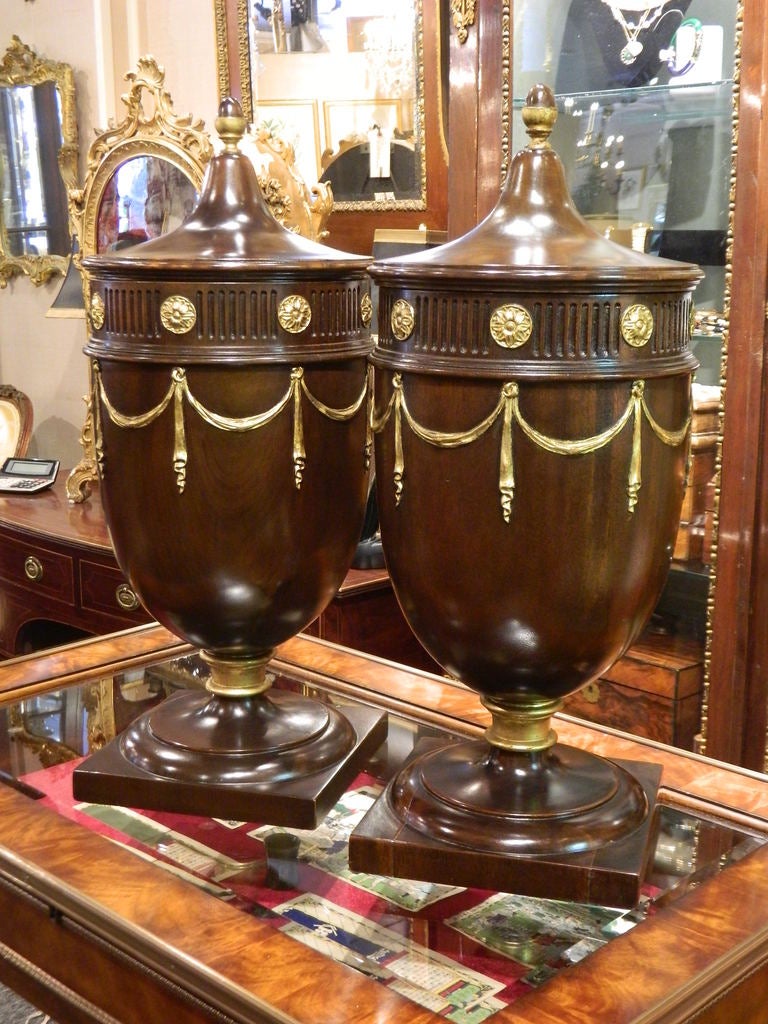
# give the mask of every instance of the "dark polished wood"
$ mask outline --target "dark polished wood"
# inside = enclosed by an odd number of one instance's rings
[[[7,787],[0,788],[0,975],[61,1021],[100,1024],[106,1011],[122,1024],[208,1024],[220,1014],[241,1024],[291,1019],[300,1024],[376,1024],[434,1024],[441,1019],[351,969],[333,963],[260,921],[210,897]],[[714,878],[703,880],[676,903],[660,908],[655,916],[492,1018],[500,1024],[614,1024],[641,1020],[650,1024],[678,1024],[694,1020],[715,1024],[761,1024],[768,990],[768,847],[763,847]],[[313,638],[298,635],[279,649],[279,661],[311,682],[319,680],[339,695],[379,701],[414,718],[476,737],[489,718],[473,692],[439,677],[386,664]],[[614,757],[662,764],[661,798],[675,806],[768,835],[768,782],[765,778],[694,755],[559,717],[556,725],[564,742]],[[16,661],[16,689],[3,694],[6,701],[24,693],[28,675],[36,689],[44,677],[53,690],[64,681],[101,679],[118,662],[129,667],[132,647],[146,661],[152,634],[161,642],[157,653],[167,654],[168,634],[151,625],[117,638],[87,641],[67,651]],[[0,665],[0,685],[11,680],[11,664]]]
[[[427,653],[412,632],[395,597],[388,573],[383,569],[350,569],[336,596],[316,620],[304,631],[308,634],[382,658],[427,671],[441,673],[440,667]]]
[[[763,0],[738,4],[740,63],[733,148],[735,169],[732,192],[732,240],[728,271],[730,292],[721,470],[717,491],[717,528],[711,560],[712,587],[706,648],[707,682],[702,726],[708,755],[763,771],[768,764],[768,629],[768,461],[762,456],[768,442],[768,370],[765,307],[768,296],[768,256],[764,242],[764,226],[768,221],[768,195],[761,184],[768,173],[768,140],[763,103],[764,85],[768,77],[768,4]],[[475,22],[463,47],[452,39],[451,57],[457,72],[452,78],[450,148],[449,231],[454,237],[473,215],[480,217],[487,197],[498,191],[498,170],[504,158],[500,85],[494,71],[498,57],[481,67],[475,55],[489,47],[502,55],[513,40],[505,28],[509,8],[514,13],[515,3],[500,4],[495,0],[477,0]],[[484,136],[484,162],[477,160],[467,139],[478,139],[481,121],[473,113],[482,109],[498,111],[498,142],[494,145],[492,134]]]
[[[138,806],[238,818],[251,814],[276,824],[313,827],[341,794],[360,761],[381,742],[380,720],[365,712],[347,717],[299,694],[271,695],[267,666],[275,647],[316,618],[335,596],[351,563],[361,533],[369,483],[367,412],[370,300],[365,258],[341,253],[289,231],[275,220],[262,194],[253,162],[239,147],[247,125],[238,101],[222,100],[216,124],[223,148],[211,161],[196,208],[177,230],[122,253],[84,257],[94,304],[101,302],[101,316],[91,315],[88,354],[93,358],[95,437],[105,515],[116,554],[142,603],[160,623],[200,649],[210,670],[203,695],[182,691],[169,704],[148,710],[142,720],[75,771],[76,797],[119,805],[127,794]]]
[[[98,486],[87,502],[74,505],[68,502],[66,492],[66,472],[62,471],[51,489],[27,495],[0,494],[0,654],[9,657],[34,649],[62,642],[79,634],[111,633],[131,625],[149,621],[151,617],[137,601],[115,559],[104,519]]]
[[[511,96],[504,93],[504,65],[511,51],[504,52],[511,39],[510,5],[493,0],[489,3],[481,1],[476,4],[475,20],[463,42],[454,26],[450,30],[450,64],[451,84],[449,109],[448,232],[450,238],[457,238],[469,231],[489,213],[499,196],[505,164],[503,119],[510,117]]]
[[[494,771],[479,779],[466,767],[475,760],[490,760],[486,745],[480,741],[457,742],[446,751],[436,741],[425,741],[353,832],[349,841],[349,866],[354,870],[470,887],[481,877],[485,886],[497,890],[602,905],[632,908],[637,904],[651,853],[651,823],[661,771],[658,765],[609,761],[557,744],[543,758],[553,766],[549,786],[539,779],[538,789],[545,814],[529,814],[523,822],[516,814],[520,779],[530,769],[523,756],[494,753]],[[568,793],[568,812],[572,812],[573,776],[592,770],[613,793],[591,809],[579,808],[580,840],[586,852],[574,852],[567,814],[559,821],[556,797]],[[467,815],[445,814],[442,819],[433,794],[438,793],[446,803],[466,805]],[[498,808],[496,815],[486,812],[480,828],[472,810],[474,805]],[[519,854],[534,843],[551,851],[545,856],[526,857]],[[625,834],[617,834],[616,817],[624,821]],[[481,784],[492,793],[477,793]]]
[[[690,385],[696,362],[689,349],[692,292],[702,274],[697,267],[638,254],[605,239],[578,215],[568,194],[562,162],[548,141],[557,116],[552,90],[542,85],[531,88],[521,113],[530,141],[514,158],[501,196],[486,220],[456,241],[403,260],[375,261],[368,270],[379,289],[379,330],[374,351],[375,401],[372,415],[381,537],[395,590],[413,631],[444,670],[481,694],[494,719],[486,747],[430,754],[399,775],[381,801],[413,832],[412,808],[418,809],[420,831],[509,860],[509,874],[525,871],[530,893],[548,891],[549,875],[531,865],[540,856],[551,870],[552,832],[563,839],[558,855],[592,852],[606,841],[606,821],[616,840],[639,828],[652,809],[639,787],[627,785],[616,769],[569,756],[554,745],[547,722],[564,697],[598,678],[635,640],[661,595],[680,518],[691,416]],[[410,843],[405,857],[387,860],[389,872],[439,870],[438,879],[462,884],[467,870],[454,856]],[[573,858],[572,869],[588,875],[572,892],[598,891],[592,864]],[[643,336],[634,336],[627,324],[635,314],[644,317]],[[634,891],[624,891],[620,900],[634,899],[643,860],[638,858]],[[379,848],[369,828],[366,851]],[[398,829],[382,820],[387,839]]]
[[[617,662],[603,672],[597,681],[566,698],[565,710],[570,714],[640,736],[690,750],[694,749],[699,731],[704,670],[704,655],[699,642],[678,634],[660,633],[648,628]]]

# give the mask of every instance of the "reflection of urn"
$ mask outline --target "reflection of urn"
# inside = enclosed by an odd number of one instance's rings
[[[537,86],[523,111],[530,144],[514,158],[502,197],[488,218],[465,237],[423,254],[373,264],[371,274],[380,287],[379,340],[373,357],[376,379],[373,421],[382,540],[395,591],[413,630],[432,656],[451,674],[480,694],[493,719],[484,741],[463,741],[416,753],[351,837],[350,856],[353,868],[542,895],[617,903],[634,902],[647,854],[647,837],[659,773],[655,766],[624,766],[558,743],[550,721],[565,696],[598,676],[626,649],[648,618],[665,580],[682,502],[690,419],[690,384],[695,362],[688,349],[693,292],[699,269],[629,251],[597,235],[580,217],[569,200],[559,159],[547,141],[556,112],[550,90]]]
[[[150,613],[179,636],[200,648],[210,671],[205,690],[178,694],[147,714],[74,773],[78,798],[308,827],[334,802],[366,753],[382,741],[383,715],[354,707],[347,715],[306,697],[272,688],[268,664],[275,647],[306,626],[334,596],[351,562],[361,528],[367,494],[370,441],[367,426],[368,290],[364,259],[336,252],[287,231],[274,220],[261,197],[251,161],[237,150],[245,124],[236,103],[225,100],[217,124],[225,149],[211,164],[198,208],[176,232],[118,255],[85,260],[92,288],[90,311],[98,454],[103,502],[118,561]]]

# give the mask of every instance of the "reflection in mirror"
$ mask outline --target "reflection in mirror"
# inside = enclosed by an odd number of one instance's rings
[[[162,158],[138,156],[123,162],[109,180],[102,195],[97,218],[97,239],[96,250],[100,253],[117,251],[165,234],[179,226],[193,210],[198,198],[197,189],[184,171]]]
[[[27,274],[36,285],[48,280],[53,274],[65,272],[70,248],[70,235],[67,207],[67,189],[75,186],[77,173],[77,141],[74,102],[74,81],[72,69],[68,65],[43,61],[15,35],[0,64],[0,287],[16,274]]]
[[[351,5],[343,0],[277,0],[267,3],[249,3],[248,33],[254,123],[267,125],[293,145],[299,169],[307,182],[318,181],[332,185],[336,209],[424,209],[427,202],[423,138],[422,0],[367,0]]]

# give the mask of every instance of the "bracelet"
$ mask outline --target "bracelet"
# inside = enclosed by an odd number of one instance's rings
[[[699,18],[686,18],[680,24],[671,38],[669,49],[663,51],[661,55],[666,61],[668,69],[673,76],[677,77],[686,73],[694,66],[700,55],[703,41],[704,28]],[[676,55],[676,41],[679,31],[686,26],[693,28],[695,33],[694,38],[694,43],[690,57],[682,68],[676,69],[675,63]]]

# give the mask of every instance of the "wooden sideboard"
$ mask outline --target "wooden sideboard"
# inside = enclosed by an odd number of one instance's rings
[[[75,505],[68,501],[65,488],[66,474],[62,472],[52,488],[35,494],[0,495],[0,656],[11,657],[60,644],[79,637],[106,634],[150,621],[151,617],[141,606],[116,563],[96,483],[89,500]],[[306,629],[310,634],[384,658],[427,670],[438,670],[414,636],[399,609],[386,570],[351,569],[332,604]]]
[[[430,1024],[445,1019],[369,976],[283,934],[266,916],[247,913],[160,868],[9,785],[0,785],[0,978],[58,1020],[76,1024],[166,1024],[221,1024],[292,1021],[296,1024],[374,1024]],[[558,715],[560,740],[630,761],[652,761],[662,766],[661,803],[677,811],[757,838],[757,846],[721,871],[695,870],[673,899],[660,900],[654,913],[574,966],[566,967],[491,1016],[493,1024],[683,1024],[762,1024],[768,993],[768,780],[752,773]],[[476,736],[489,718],[475,694],[443,678],[385,663],[317,639],[300,636],[280,648],[274,667],[338,700],[355,699],[382,707],[408,725]],[[82,693],[86,708],[93,710],[92,693],[110,693],[109,679],[137,679],[137,670],[189,652],[160,626],[153,625],[0,664],[0,708],[11,723],[18,700],[43,699],[48,691]],[[438,926],[424,923],[412,937],[427,947]],[[706,830],[703,826],[695,857],[703,856]]]
[[[70,504],[65,493],[66,473],[61,471],[53,487],[34,494],[0,495],[0,655],[8,657],[54,645],[79,636],[110,633],[149,621],[150,617],[137,600],[115,561],[96,487],[91,498],[82,504]]]

